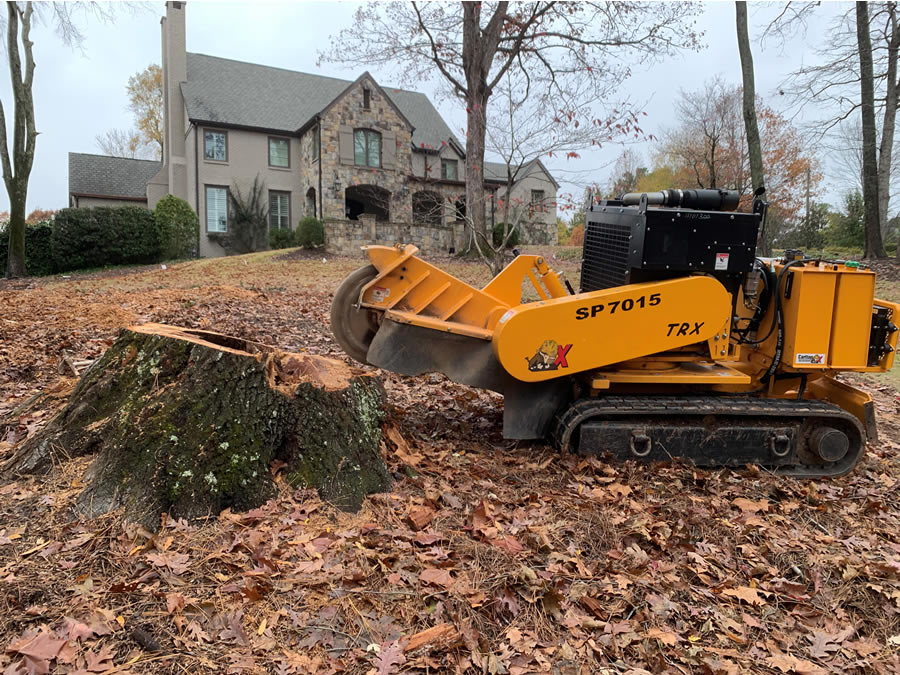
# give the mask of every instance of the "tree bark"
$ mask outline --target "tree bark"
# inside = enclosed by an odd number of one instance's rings
[[[755,106],[755,79],[752,54],[749,38],[746,2],[740,1],[735,3],[736,7],[736,19],[737,37],[741,62],[743,99],[743,115],[749,152],[752,188],[753,192],[763,187],[765,182],[760,137]],[[762,255],[770,255],[764,223],[758,237],[758,244]]]
[[[874,97],[874,81],[871,40],[869,29],[868,6],[866,2],[856,2],[856,22],[860,69],[861,97],[861,110],[863,141],[862,154],[863,158],[862,177],[865,218],[865,258],[880,258],[886,256],[881,234],[879,214],[879,188]]]
[[[890,188],[892,161],[892,154],[895,132],[898,97],[897,68],[898,54],[900,50],[900,28],[897,21],[895,3],[887,3],[887,9],[890,20],[890,37],[888,41],[888,59],[886,81],[885,108],[878,160],[879,220],[882,227],[886,227],[888,220],[888,210],[890,198]]]
[[[12,161],[10,157],[7,139],[5,112],[0,102],[0,160],[4,181],[10,201],[9,244],[6,274],[9,279],[26,275],[25,252],[25,221],[28,183],[33,163],[37,133],[35,126],[32,83],[34,74],[33,45],[30,39],[30,33],[33,3],[25,3],[24,11],[17,2],[7,1],[7,52],[14,103]],[[19,30],[20,22],[22,47],[25,59],[24,74],[19,49]]]
[[[276,493],[272,470],[280,466],[289,485],[316,488],[324,498],[346,509],[357,510],[366,494],[386,489],[391,482],[380,454],[383,391],[379,379],[340,362],[316,356],[286,353],[265,345],[215,333],[148,324],[122,330],[118,339],[84,375],[63,410],[42,431],[24,441],[4,467],[10,473],[46,473],[59,459],[96,453],[85,477],[86,488],[77,500],[77,509],[89,518],[122,507],[126,518],[152,528],[158,526],[161,513],[184,518],[202,517],[228,507],[243,510],[259,506]]]

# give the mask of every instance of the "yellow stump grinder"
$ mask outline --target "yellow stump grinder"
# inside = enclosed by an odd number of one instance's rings
[[[548,439],[561,449],[656,461],[680,456],[702,466],[741,466],[752,462],[773,471],[808,477],[841,475],[851,470],[877,432],[871,396],[835,378],[838,372],[884,372],[892,366],[898,337],[896,304],[875,298],[875,272],[856,262],[811,258],[792,250],[777,260],[756,257],[757,234],[765,220],[767,204],[758,196],[750,213],[737,212],[738,193],[724,190],[667,190],[599,202],[587,214],[579,293],[539,255],[519,255],[481,290],[420,259],[414,246],[367,246],[370,264],[351,274],[337,289],[331,311],[332,332],[353,359],[407,376],[439,371],[455,381],[504,395],[503,436],[513,439]],[[523,303],[523,287],[532,286],[538,299]]]

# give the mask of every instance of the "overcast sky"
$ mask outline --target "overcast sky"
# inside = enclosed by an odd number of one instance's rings
[[[50,28],[42,25],[32,31],[36,66],[34,93],[39,138],[29,191],[28,208],[62,208],[67,202],[67,152],[100,153],[94,138],[108,129],[132,127],[125,88],[129,76],[160,60],[160,19],[165,10],[163,2],[154,2],[144,11],[120,12],[111,24],[85,18],[80,25],[85,38],[81,50],[65,47]],[[204,2],[193,0],[187,3],[187,47],[189,51],[355,80],[360,71],[329,66],[316,68],[317,50],[325,48],[339,29],[351,25],[356,2]],[[629,99],[646,102],[644,132],[658,134],[671,123],[671,109],[680,89],[699,89],[705,80],[719,74],[729,82],[740,83],[740,63],[736,44],[734,2],[708,2],[698,23],[707,47],[698,53],[683,53],[660,64],[637,69],[622,88]],[[823,4],[804,37],[798,37],[785,49],[773,44],[762,47],[754,40],[779,7],[779,3],[749,3],[758,95],[776,109],[784,106],[776,92],[785,75],[803,61],[816,61],[809,42],[824,35],[833,15],[846,10],[847,3]],[[577,160],[548,159],[544,161],[562,184],[562,191],[580,192],[581,186],[572,182],[574,177],[594,176],[603,185],[608,178],[611,164],[622,148],[610,145],[599,151],[586,152]],[[460,138],[464,138],[465,115],[462,106],[442,100],[438,108]],[[0,93],[8,121],[12,116],[12,98],[7,69],[0,71]],[[825,199],[837,203],[842,186],[832,180],[826,163]],[[371,69],[382,85],[400,85],[392,74]],[[437,81],[416,88],[434,96]],[[0,190],[0,210],[8,209],[6,190]],[[644,158],[653,155],[651,147],[642,147]]]

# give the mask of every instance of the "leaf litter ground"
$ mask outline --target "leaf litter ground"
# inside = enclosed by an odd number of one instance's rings
[[[862,382],[875,394],[881,437],[852,475],[836,480],[802,481],[751,471],[703,471],[679,464],[648,466],[561,455],[543,445],[504,442],[501,436],[502,398],[431,376],[413,379],[384,374],[392,409],[383,449],[394,478],[392,492],[369,497],[358,514],[342,513],[309,491],[294,491],[281,482],[280,497],[247,514],[226,512],[195,523],[168,519],[157,534],[124,524],[115,512],[97,520],[77,520],[70,511],[88,458],[62,462],[48,477],[0,481],[0,661],[4,673],[360,673],[437,672],[508,673],[894,673],[900,671],[900,524],[898,516],[898,396],[883,379]],[[146,320],[213,329],[293,350],[345,358],[330,336],[327,320],[332,290],[362,260],[276,253],[99,272],[67,278],[0,282],[0,462],[24,437],[40,428],[69,395],[80,365],[100,356],[122,326]],[[482,266],[446,259],[438,264],[475,283],[487,281]]]

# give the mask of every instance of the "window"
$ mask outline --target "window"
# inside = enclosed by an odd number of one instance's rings
[[[460,196],[456,201],[454,205],[456,218],[456,222],[461,222],[465,221],[466,217],[466,207],[465,196]]]
[[[273,167],[286,168],[290,168],[290,140],[286,138],[269,137],[268,141],[269,145],[269,165]]]
[[[206,186],[206,219],[208,232],[227,232],[228,205],[228,188],[219,186]]]
[[[375,131],[362,129],[354,130],[354,164],[362,166],[381,167],[381,134]]]
[[[204,160],[227,162],[227,136],[226,132],[222,131],[204,130]]]
[[[312,159],[315,160],[319,159],[320,133],[319,127],[317,126],[312,129]]]
[[[370,110],[370,90],[367,88],[363,88],[363,109]]]
[[[269,225],[270,229],[290,229],[290,192],[274,191],[269,190]]]
[[[544,206],[545,192],[542,190],[531,190],[531,205],[534,210],[539,211],[544,211]]]
[[[458,180],[458,164],[457,160],[449,159],[441,159],[441,178],[447,180]]]

